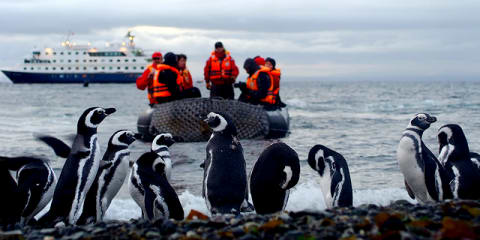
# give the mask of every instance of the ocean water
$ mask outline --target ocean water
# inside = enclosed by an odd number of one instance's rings
[[[480,151],[480,94],[480,82],[392,82],[307,82],[287,81],[282,84],[281,99],[288,104],[291,120],[290,135],[282,140],[296,150],[301,160],[301,175],[299,183],[291,192],[287,210],[325,210],[317,173],[308,166],[306,159],[310,148],[316,144],[323,144],[342,154],[348,162],[354,191],[354,205],[369,203],[384,205],[399,199],[410,200],[403,186],[403,179],[395,157],[397,144],[402,132],[415,112],[426,112],[437,116],[438,120],[424,134],[424,142],[435,153],[439,152],[436,142],[436,130],[445,123],[457,123],[463,127],[472,151]],[[15,85],[8,83],[0,83],[0,154],[8,156],[30,155],[41,156],[50,160],[58,173],[65,161],[56,157],[50,148],[34,140],[33,134],[40,133],[53,135],[68,141],[76,131],[76,123],[83,110],[91,106],[114,107],[118,110],[103,122],[98,129],[100,143],[104,149],[110,135],[118,129],[136,129],[137,116],[147,108],[146,92],[138,91],[134,84],[92,84],[87,88],[77,85]],[[205,143],[176,143],[170,149],[173,163],[172,184],[178,193],[186,214],[192,209],[207,213],[205,202],[200,195],[203,171],[199,166],[205,157]],[[107,212],[107,219],[129,219],[141,216],[140,210],[130,197],[126,182]],[[272,142],[267,140],[242,140],[248,173],[264,148]],[[150,147],[145,143],[136,142],[131,147],[131,158],[136,159]]]

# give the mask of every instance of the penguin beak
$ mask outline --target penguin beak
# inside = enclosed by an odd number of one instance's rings
[[[115,108],[106,108],[105,111],[105,113],[107,116],[117,111],[116,110]]]
[[[427,122],[432,123],[436,122],[437,120],[437,118],[433,116],[429,116],[428,118],[427,116]]]

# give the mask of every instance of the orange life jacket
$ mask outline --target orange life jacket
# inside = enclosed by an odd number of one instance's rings
[[[280,79],[281,73],[280,69],[273,69],[275,70],[271,70],[271,72],[270,72],[273,78],[273,83],[274,87],[273,92],[277,97],[279,95],[280,85]]]
[[[150,103],[156,103],[156,98],[163,98],[172,96],[172,95],[168,88],[166,84],[159,82],[158,79],[160,72],[167,69],[172,71],[176,73],[177,75],[177,84],[181,82],[181,77],[177,69],[171,66],[164,64],[158,64],[155,69],[155,72],[153,80],[151,85],[148,90],[148,97],[150,101]]]
[[[211,54],[211,62],[209,75],[210,77],[209,81],[210,80],[213,84],[220,85],[225,83],[221,80],[224,79],[228,79],[232,77],[233,70],[231,61],[231,57],[229,51],[225,51],[225,58],[221,61],[216,57],[215,52],[214,50]]]
[[[180,75],[182,79],[181,84],[179,85],[182,91],[188,89],[193,88],[193,83],[191,78],[191,74],[190,74],[188,69],[186,68],[183,70],[179,70]]]
[[[246,84],[248,89],[252,91],[258,91],[258,83],[257,81],[259,73],[263,72],[268,74],[270,81],[270,86],[267,93],[267,96],[259,100],[261,101],[261,102],[274,105],[275,103],[276,105],[276,95],[274,94],[274,90],[273,77],[269,68],[263,67],[260,68],[260,69],[255,72],[252,76],[248,78]]]

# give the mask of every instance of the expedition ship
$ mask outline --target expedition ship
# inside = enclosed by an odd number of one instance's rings
[[[129,31],[126,36],[128,39],[128,43],[116,44],[107,44],[101,49],[87,45],[78,45],[68,40],[64,41],[61,48],[46,48],[41,51],[32,51],[32,58],[24,59],[24,63],[11,70],[1,70],[13,83],[121,83],[131,83],[135,82],[137,77],[140,76],[151,59],[145,55],[142,49],[135,47],[134,37]]]

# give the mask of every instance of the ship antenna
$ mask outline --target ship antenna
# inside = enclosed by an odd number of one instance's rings
[[[71,48],[73,44],[70,40],[70,38],[74,35],[74,31],[73,33],[70,29],[67,34],[66,39],[63,43],[62,41],[62,46],[64,46],[68,48]]]
[[[126,35],[127,39],[128,37],[129,43],[129,47],[131,48],[135,48],[134,38],[136,37],[132,34],[131,35],[131,30],[128,30],[127,34]]]

